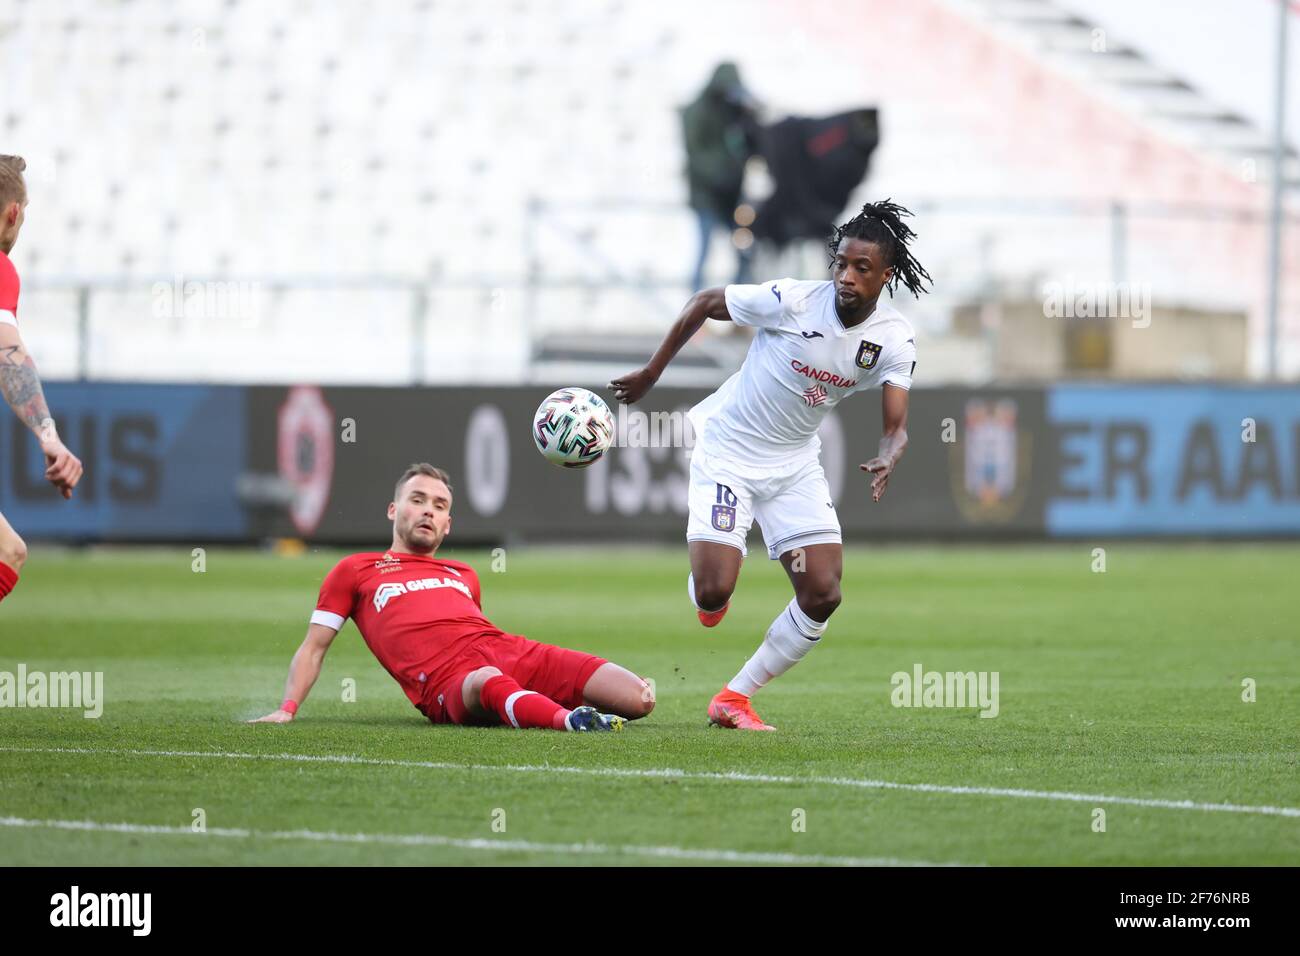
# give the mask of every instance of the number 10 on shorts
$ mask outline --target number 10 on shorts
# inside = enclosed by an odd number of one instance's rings
[[[712,509],[712,525],[717,531],[729,532],[735,529],[737,497],[728,486],[718,483],[716,487],[716,503]]]

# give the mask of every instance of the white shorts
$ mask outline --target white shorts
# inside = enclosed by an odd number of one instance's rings
[[[746,540],[753,521],[758,520],[771,560],[795,548],[824,543],[841,543],[841,529],[820,461],[815,457],[786,473],[768,477],[747,476],[708,456],[697,445],[691,457],[687,541],[705,540],[730,545],[747,555]]]

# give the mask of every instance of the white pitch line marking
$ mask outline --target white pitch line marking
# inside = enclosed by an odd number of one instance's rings
[[[239,828],[210,828],[203,832],[195,832],[190,827],[124,823],[108,823],[85,820],[44,820],[5,816],[0,818],[0,827],[34,828],[160,836],[213,837],[267,841],[305,841],[331,843],[451,848],[481,851],[541,853],[588,856],[634,856],[700,862],[791,865],[823,865],[857,867],[884,866],[958,866],[963,864],[937,864],[888,858],[871,858],[690,848],[673,846],[614,845],[595,843],[546,843],[517,840],[492,840],[480,838],[458,838],[429,834],[334,833],[302,829],[294,830],[262,831]]]
[[[151,757],[246,760],[321,763],[459,771],[555,774],[638,779],[669,779],[813,786],[826,786],[958,795],[968,795],[1124,805],[1163,809],[1237,813],[1300,818],[1300,808],[1203,802],[1026,789],[896,782],[872,779],[812,776],[804,777],[747,773],[738,771],[716,772],[695,772],[678,769],[595,768],[543,765],[479,764],[370,758],[351,755],[267,754],[212,751],[171,751],[106,748],[29,748],[0,746],[0,752],[140,756]]]

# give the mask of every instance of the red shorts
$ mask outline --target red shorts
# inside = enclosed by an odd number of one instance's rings
[[[443,672],[448,675],[433,686],[421,709],[432,722],[461,724],[478,722],[468,713],[464,704],[463,685],[469,673],[485,666],[495,667],[514,680],[524,689],[540,693],[565,708],[573,709],[583,704],[582,692],[594,672],[608,661],[594,655],[541,643],[520,636],[502,633],[482,640],[456,658]],[[490,718],[485,722],[496,723],[495,719]]]

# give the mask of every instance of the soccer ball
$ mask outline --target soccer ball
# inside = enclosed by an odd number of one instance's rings
[[[565,468],[583,468],[599,460],[613,442],[615,427],[614,417],[608,405],[594,393],[579,386],[556,390],[542,402],[535,414],[532,433],[536,447],[548,461]]]

